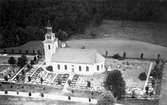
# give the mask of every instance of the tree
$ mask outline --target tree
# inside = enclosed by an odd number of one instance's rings
[[[123,53],[123,58],[126,58],[126,52]]]
[[[146,93],[148,96],[149,87],[147,86],[145,87]]]
[[[45,68],[47,69],[47,70],[51,72],[53,72],[53,67],[51,66],[49,66]]]
[[[113,95],[119,99],[123,98],[122,97],[125,93],[125,81],[123,79],[121,72],[118,70],[113,70],[115,71],[111,71],[109,72],[105,82],[105,88],[108,90],[112,91]]]
[[[160,54],[157,55],[157,60],[161,59],[160,58]]]
[[[144,53],[141,53],[140,58],[143,59]]]
[[[161,79],[162,77],[162,71],[163,65],[161,64],[156,64],[151,72],[151,74],[149,75],[153,76],[154,79]]]
[[[42,84],[44,80],[43,79],[41,76],[40,80],[41,84]]]
[[[28,60],[26,56],[24,55],[22,55],[22,56],[18,58],[17,66],[18,65],[20,67],[21,67],[25,66]]]
[[[106,57],[108,57],[108,51],[106,51],[105,54]]]
[[[112,58],[117,59],[121,59],[122,57],[117,53],[118,54],[114,54],[112,57]]]
[[[145,81],[147,78],[147,74],[145,72],[141,72],[143,73],[140,73],[138,78],[142,81]]]
[[[16,59],[14,57],[10,57],[8,61],[9,64],[12,65],[16,64]]]
[[[100,95],[98,100],[97,105],[114,105],[114,104],[116,101],[112,93],[113,92],[107,91],[104,92]]]
[[[87,81],[87,87],[91,88],[89,87],[91,87],[91,82],[89,81]]]
[[[18,82],[19,80],[19,76],[17,74],[16,79]]]
[[[31,77],[29,75],[28,77],[28,82],[32,81],[31,80]]]

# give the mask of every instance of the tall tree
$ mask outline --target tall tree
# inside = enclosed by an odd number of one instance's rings
[[[109,72],[105,82],[105,88],[108,90],[112,91],[112,92],[115,98],[116,97],[118,98],[116,99],[121,99],[122,97],[125,93],[125,81],[123,79],[121,72],[118,70],[113,70],[115,71],[111,71]]]

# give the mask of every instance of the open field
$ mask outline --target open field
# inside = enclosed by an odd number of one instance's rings
[[[127,53],[127,57],[140,57],[140,54],[143,53],[144,53],[144,57],[149,58],[156,58],[157,56],[157,54],[161,54],[161,57],[165,59],[167,59],[167,54],[166,56],[167,50],[167,48],[165,47],[160,46],[148,43],[131,40],[120,40],[114,39],[116,40],[110,39],[84,39],[80,40],[71,40],[67,41],[67,45],[70,47],[75,48],[80,48],[84,46],[87,48],[91,48],[96,49],[102,54],[105,54],[106,51],[108,51],[110,56],[111,55],[118,53],[120,53],[122,55],[123,52],[125,52]],[[9,50],[13,49],[17,50],[22,49],[22,50],[31,49],[29,50],[37,49],[41,49],[39,50],[43,51],[43,46],[41,41],[32,41],[28,43],[19,47],[11,48],[9,48]]]
[[[87,35],[83,35],[72,37],[72,39],[76,39],[91,38],[90,34],[89,36],[88,34],[91,32],[95,33],[97,34],[96,38],[102,38],[119,39],[132,40],[136,40],[145,42],[152,43],[164,46],[167,46],[167,35],[166,37],[167,29],[166,31],[167,24],[146,22],[141,22],[129,21],[111,20],[104,20],[102,24],[100,26],[96,27],[88,27],[86,31],[85,32]]]
[[[130,40],[120,40],[104,39],[85,39],[81,40],[73,40],[67,41],[68,46],[75,48],[80,48],[84,46],[86,47],[84,48],[90,48],[97,49],[101,54],[105,54],[106,51],[108,51],[109,55],[113,55],[117,53],[120,53],[121,56],[123,52],[126,52],[127,57],[140,57],[140,54],[143,53],[144,53],[144,57],[149,58],[157,58],[157,54],[161,54],[161,57],[165,59],[167,59],[167,54],[166,56],[167,50],[167,48],[165,47],[160,46],[148,43],[136,41]]]

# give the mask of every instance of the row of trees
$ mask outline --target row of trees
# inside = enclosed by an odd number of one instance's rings
[[[8,62],[10,65],[14,65],[17,64],[17,66],[22,67],[27,64],[28,60],[26,56],[24,55],[22,55],[22,56],[17,59],[17,61],[14,57],[10,57],[8,61]]]

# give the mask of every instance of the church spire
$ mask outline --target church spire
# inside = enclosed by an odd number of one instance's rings
[[[52,33],[52,27],[49,19],[46,27],[47,31],[47,33],[51,34],[49,33]]]

